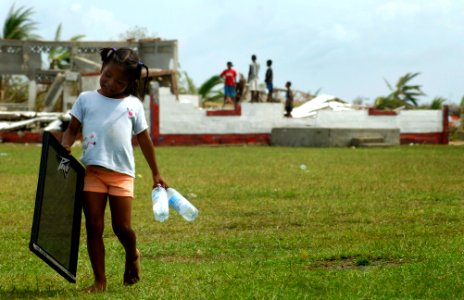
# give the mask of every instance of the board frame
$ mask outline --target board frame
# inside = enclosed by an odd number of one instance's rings
[[[45,131],[43,135],[42,144],[42,149],[34,212],[29,249],[68,281],[72,283],[76,283],[78,255],[82,212],[83,186],[85,173],[85,169],[80,162],[73,157],[68,152],[53,135],[51,132]],[[42,215],[46,213],[42,208],[44,201],[48,201],[44,197],[46,177],[48,165],[49,152],[52,148],[64,163],[62,168],[61,162],[58,169],[66,176],[65,172],[76,172],[75,195],[69,195],[69,201],[73,203],[71,238],[69,245],[69,264],[64,264],[51,253],[44,245],[40,245],[39,237],[48,232],[42,232],[40,227]]]

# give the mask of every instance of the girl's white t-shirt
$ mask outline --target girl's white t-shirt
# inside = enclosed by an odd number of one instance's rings
[[[83,155],[81,160],[86,166],[93,165],[99,166],[135,177],[135,167],[132,142],[132,136],[140,133],[148,128],[145,116],[142,102],[134,96],[129,96],[122,99],[115,99],[106,97],[100,94],[96,91],[82,92],[72,107],[71,115],[78,119],[82,125],[83,145]]]

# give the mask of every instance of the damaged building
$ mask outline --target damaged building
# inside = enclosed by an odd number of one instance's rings
[[[53,122],[67,117],[63,113],[69,111],[80,92],[87,90],[94,90],[98,88],[101,63],[99,52],[101,48],[109,47],[120,48],[130,48],[136,51],[144,62],[149,68],[149,80],[163,87],[169,87],[173,94],[177,95],[178,46],[176,40],[148,39],[134,41],[115,42],[111,41],[93,42],[31,41],[9,40],[0,40],[0,86],[0,132],[14,131],[20,135],[30,132],[41,132],[48,126],[54,126]],[[15,101],[6,100],[8,90],[11,86],[7,80],[15,82],[16,86],[22,85],[22,95],[13,95]],[[53,54],[58,52],[65,55],[64,66],[59,61],[53,60]]]

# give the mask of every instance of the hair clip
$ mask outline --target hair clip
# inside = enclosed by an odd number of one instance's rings
[[[106,52],[106,57],[105,61],[106,60],[110,59],[113,55],[118,49],[116,48],[108,48],[104,49],[108,52]]]

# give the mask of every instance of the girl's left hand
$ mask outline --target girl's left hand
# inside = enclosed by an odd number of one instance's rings
[[[166,189],[169,187],[168,185],[160,175],[157,175],[153,177],[153,188],[160,186]]]

